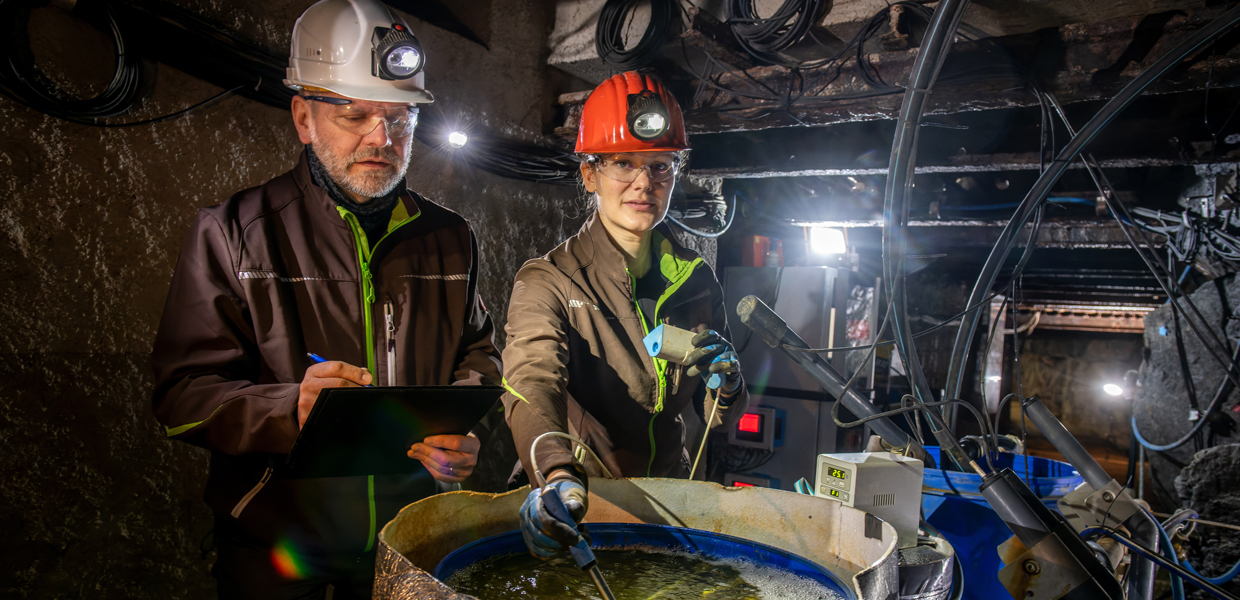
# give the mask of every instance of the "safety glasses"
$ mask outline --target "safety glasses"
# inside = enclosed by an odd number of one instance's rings
[[[327,118],[341,129],[352,134],[362,136],[368,135],[383,121],[388,135],[395,138],[406,137],[412,134],[417,124],[418,108],[413,106],[392,106],[368,101],[326,96],[303,96],[305,99],[327,104]]]
[[[657,159],[648,161],[629,155],[618,155],[591,156],[589,161],[596,171],[607,177],[621,182],[630,183],[636,180],[643,171],[648,173],[650,181],[658,183],[669,181],[677,175],[679,168],[679,161],[675,159]]]

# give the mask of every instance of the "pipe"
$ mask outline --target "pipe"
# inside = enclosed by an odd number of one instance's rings
[[[1029,398],[1026,403],[1026,414],[1055,448],[1082,476],[1087,484],[1097,492],[1115,480],[1105,470],[1083,447],[1079,442],[1047,408],[1038,398]],[[1156,573],[1155,565],[1147,560],[1134,559],[1129,578],[1127,598],[1131,600],[1148,600],[1152,598],[1154,577]],[[1138,511],[1123,523],[1137,538],[1150,547],[1159,549],[1159,524],[1143,511]]]
[[[1026,414],[1042,433],[1073,467],[1079,471],[1086,482],[1095,490],[1100,490],[1114,480],[1093,457],[1083,447],[1079,442],[1045,406],[1038,398],[1029,398],[1026,402]]]
[[[1094,137],[1114,119],[1118,113],[1132,103],[1148,86],[1197,49],[1240,21],[1240,7],[1232,9],[1178,45],[1126,86],[1099,111],[1064,148],[1039,178],[1001,234],[979,275],[967,306],[971,306],[987,295],[1008,255],[1018,234],[1072,161]],[[965,367],[970,348],[979,321],[977,313],[964,317],[958,329],[950,364],[947,385],[947,397],[958,397],[962,387]]]
[[[845,390],[846,379],[818,354],[798,351],[789,348],[811,348],[799,336],[789,328],[784,320],[756,296],[750,295],[743,298],[737,305],[737,314],[741,321],[772,348],[780,348],[783,352],[816,380],[827,391],[853,413],[862,417],[875,416],[879,411],[874,405],[851,388]],[[887,418],[881,418],[868,423],[869,427],[891,446],[912,451],[907,453],[919,457],[925,454],[916,441]]]

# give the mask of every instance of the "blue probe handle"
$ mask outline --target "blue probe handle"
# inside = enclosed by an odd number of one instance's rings
[[[569,525],[576,531],[577,527],[575,522],[564,503],[557,489],[550,486],[545,486],[541,495],[544,506],[549,514],[554,518]],[[578,533],[578,539],[576,544],[568,549],[579,567],[584,570],[588,570],[594,566],[597,561],[594,554],[583,536]]]

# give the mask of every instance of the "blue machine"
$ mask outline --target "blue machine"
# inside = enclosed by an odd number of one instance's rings
[[[978,490],[982,479],[977,474],[928,468],[924,471],[922,505],[926,520],[951,543],[961,564],[966,585],[963,598],[967,600],[990,600],[1010,597],[1009,593],[998,580],[997,573],[1003,566],[996,548],[1011,536],[1010,530],[991,508]],[[1047,507],[1057,511],[1057,500],[1084,482],[1083,478],[1066,462],[1028,456],[1028,477],[1026,477],[1025,456],[1000,452],[995,461],[996,468],[1010,467],[1033,491]],[[942,465],[938,447],[925,447],[937,464]]]

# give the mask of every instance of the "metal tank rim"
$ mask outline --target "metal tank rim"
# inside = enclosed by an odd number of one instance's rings
[[[587,523],[648,523],[691,528],[728,535],[772,546],[803,558],[830,571],[849,586],[860,600],[882,600],[898,590],[897,537],[893,527],[863,512],[826,499],[767,488],[731,488],[709,482],[652,478],[609,479],[592,479]],[[474,541],[518,528],[517,511],[530,489],[526,487],[505,493],[451,492],[426,498],[407,506],[380,531],[374,595],[375,600],[464,600],[471,597],[457,594],[429,574],[448,553]]]

